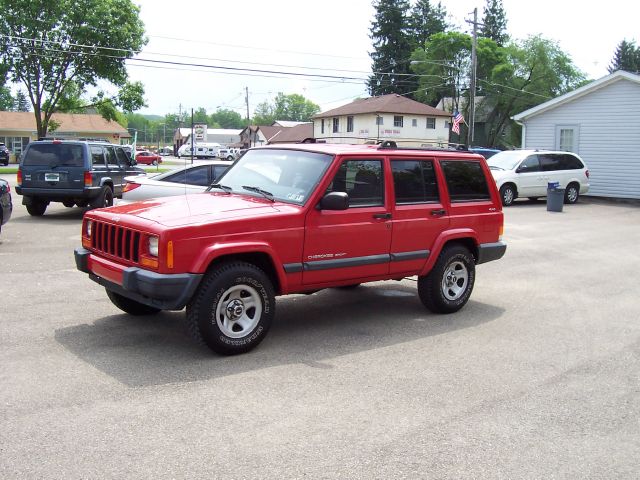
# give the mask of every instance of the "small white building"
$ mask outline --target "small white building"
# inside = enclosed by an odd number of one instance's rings
[[[573,91],[515,115],[513,119],[523,125],[522,136],[522,148],[562,150],[578,153],[585,162],[590,172],[590,190],[588,195],[607,197],[640,199],[640,76],[622,71],[617,71]]]
[[[314,128],[314,136],[318,142],[323,140],[333,143],[362,143],[381,140],[391,140],[406,146],[432,145],[438,143],[447,143],[449,139],[449,126],[451,119],[451,114],[396,94],[391,94],[356,100],[349,104],[313,116]]]

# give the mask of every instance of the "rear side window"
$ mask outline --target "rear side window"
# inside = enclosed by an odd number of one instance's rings
[[[561,154],[560,157],[560,163],[561,169],[566,170],[582,169],[584,166],[580,160],[573,155],[567,154]]]
[[[391,164],[395,193],[396,204],[409,204],[435,202],[439,200],[438,190],[433,163],[432,161],[410,160],[393,160]]]
[[[22,162],[24,166],[76,166],[81,167],[84,165],[83,158],[83,146],[71,144],[38,144],[34,143],[29,148],[25,154]]]
[[[103,149],[101,146],[92,146],[91,149],[92,162],[94,166],[95,165],[104,166],[105,164]]]
[[[489,191],[484,173],[479,162],[471,161],[442,161],[441,165],[444,173],[451,202],[481,201],[490,199]]]

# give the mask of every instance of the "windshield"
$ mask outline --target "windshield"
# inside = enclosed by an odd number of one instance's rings
[[[505,151],[496,154],[487,159],[487,163],[489,167],[493,167],[505,170],[510,170],[514,169],[525,156],[522,151]]]
[[[34,144],[30,146],[23,159],[23,165],[28,166],[47,166],[51,167],[58,166],[75,166],[82,167],[84,163],[83,160],[83,149],[82,145],[76,144],[54,144]]]
[[[264,149],[264,150],[248,150],[217,182],[225,187],[230,187],[234,192],[258,196],[271,197],[275,200],[302,205],[308,199],[333,159],[333,155],[293,150]]]

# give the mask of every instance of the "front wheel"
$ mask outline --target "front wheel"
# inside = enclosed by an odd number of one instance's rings
[[[212,350],[223,355],[231,355],[244,353],[256,347],[266,336],[275,314],[275,294],[271,281],[263,271],[254,265],[243,262],[229,262],[216,267],[208,273],[192,299],[187,306],[187,320],[190,333],[198,341],[205,344]]]
[[[475,259],[468,249],[460,245],[455,245],[444,248],[432,270],[425,276],[418,277],[418,291],[421,302],[433,313],[453,313],[461,309],[467,302],[473,289],[475,278]]]
[[[159,312],[160,309],[143,304],[123,296],[110,290],[106,289],[107,296],[116,307],[129,314],[137,316],[154,314]]]

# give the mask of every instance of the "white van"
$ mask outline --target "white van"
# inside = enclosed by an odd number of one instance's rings
[[[222,145],[218,143],[196,143],[194,148],[193,155],[196,158],[213,158],[217,157],[219,148],[222,148]],[[191,144],[183,144],[178,150],[177,154],[178,158],[191,156]]]
[[[589,189],[589,172],[585,164],[577,154],[563,151],[521,150],[499,152],[486,160],[490,168],[500,193],[503,206],[510,206],[517,197],[526,197],[533,199],[547,196],[548,183],[557,183],[559,188],[565,189],[565,195],[564,202],[570,204],[577,202],[580,195],[587,193]]]

